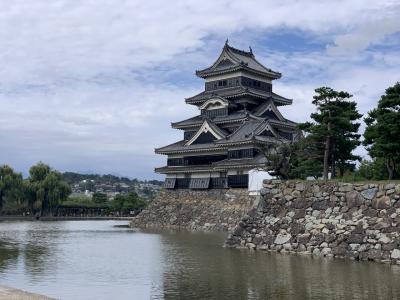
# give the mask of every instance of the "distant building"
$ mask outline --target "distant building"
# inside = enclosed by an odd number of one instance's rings
[[[168,155],[167,165],[156,169],[158,173],[166,174],[165,187],[170,189],[179,188],[199,189],[237,187],[248,187],[248,171],[264,166],[267,160],[261,149],[280,142],[290,142],[299,138],[295,123],[284,118],[278,109],[279,106],[292,104],[292,100],[279,95],[272,91],[272,81],[280,78],[281,74],[265,67],[257,61],[252,51],[245,51],[230,47],[227,41],[220,55],[213,65],[201,71],[196,71],[196,75],[205,80],[205,90],[199,94],[186,99],[186,103],[197,106],[201,113],[197,116],[172,124],[172,128],[183,130],[183,139],[170,145],[156,149],[155,153]]]

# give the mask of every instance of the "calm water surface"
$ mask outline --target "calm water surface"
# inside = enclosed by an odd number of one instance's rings
[[[114,226],[128,223],[124,221],[58,221],[56,222],[0,222],[0,285],[5,285],[64,299],[277,299],[400,299],[400,267],[386,265],[275,254],[263,252],[253,252],[221,248],[225,236],[220,234],[191,233],[181,232],[142,232]]]

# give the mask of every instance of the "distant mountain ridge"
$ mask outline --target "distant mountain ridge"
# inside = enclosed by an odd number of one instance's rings
[[[162,186],[163,182],[158,180],[141,180],[134,178],[135,179],[130,179],[126,177],[119,177],[114,175],[108,174],[104,175],[94,174],[83,174],[72,172],[63,172],[62,175],[64,180],[71,185],[79,183],[85,180],[93,180],[97,184],[111,184],[111,185],[119,183],[124,183],[128,185],[132,185],[136,184],[145,183]]]

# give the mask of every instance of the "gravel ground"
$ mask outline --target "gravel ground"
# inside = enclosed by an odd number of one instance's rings
[[[7,287],[0,286],[0,300],[54,300],[54,298],[47,297],[42,295],[30,293],[20,290]]]

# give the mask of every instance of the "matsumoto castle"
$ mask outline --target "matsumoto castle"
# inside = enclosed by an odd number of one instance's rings
[[[272,81],[281,77],[281,73],[276,72],[264,66],[256,60],[251,48],[247,51],[240,50],[232,47],[226,42],[217,60],[209,67],[196,72],[197,76],[203,78],[205,82],[205,89],[200,93],[185,100],[187,104],[194,105],[200,110],[200,114],[191,118],[178,122],[172,123],[172,128],[183,130],[183,139],[170,145],[155,149],[155,153],[168,155],[167,166],[156,168],[156,172],[166,174],[165,188],[172,189],[180,189],[184,188],[197,189],[248,187],[248,172],[253,169],[265,167],[266,159],[262,149],[266,149],[273,144],[294,141],[300,137],[295,123],[283,117],[277,107],[292,104],[292,100],[276,94],[272,90]]]

